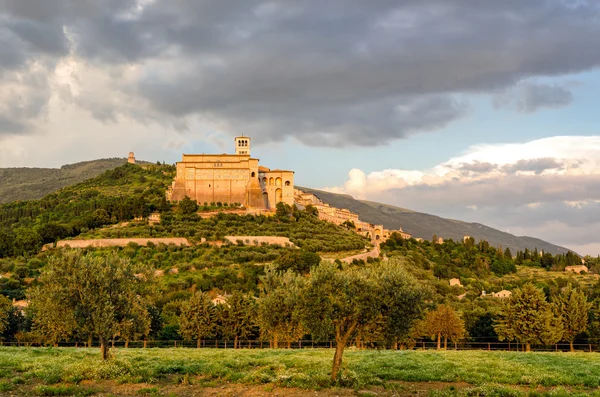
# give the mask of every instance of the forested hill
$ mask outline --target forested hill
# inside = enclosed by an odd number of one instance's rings
[[[60,168],[0,168],[0,203],[6,203],[18,200],[32,200],[41,198],[64,187],[78,183],[101,174],[105,171],[119,167],[128,161],[123,158],[110,158],[65,165]]]
[[[435,235],[446,239],[451,238],[455,240],[462,241],[464,235],[469,235],[477,241],[486,240],[493,246],[509,247],[512,252],[523,251],[527,248],[531,250],[536,248],[553,254],[566,253],[570,250],[533,237],[517,236],[477,223],[472,223],[454,220],[384,204],[373,202],[356,200],[351,195],[338,194],[302,187],[297,188],[314,194],[324,202],[338,208],[345,208],[358,214],[361,220],[375,224],[382,224],[389,229],[396,229],[400,227],[414,237],[429,240]]]

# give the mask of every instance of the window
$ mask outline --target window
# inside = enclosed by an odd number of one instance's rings
[[[285,184],[285,186],[290,186],[290,181],[286,181]]]
[[[255,172],[252,172],[251,175],[251,177],[255,177]]]

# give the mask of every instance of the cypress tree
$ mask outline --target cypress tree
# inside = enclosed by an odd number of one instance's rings
[[[526,351],[530,351],[531,344],[553,344],[561,340],[563,333],[562,321],[559,315],[555,311],[554,306],[547,302],[543,290],[536,288],[532,283],[527,283],[520,289],[515,290],[510,298],[504,305],[494,328],[500,340],[517,340],[525,345]]]
[[[573,342],[577,335],[586,331],[588,320],[588,312],[591,307],[591,303],[588,303],[586,296],[581,290],[574,289],[570,283],[563,290],[557,298],[555,303],[562,320],[563,332],[563,340],[568,341],[570,345],[570,351],[574,352]]]

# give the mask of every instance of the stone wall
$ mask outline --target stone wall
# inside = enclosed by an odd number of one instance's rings
[[[244,244],[251,245],[261,245],[262,243],[273,244],[277,244],[283,246],[289,245],[290,246],[295,246],[287,237],[269,236],[225,236],[224,240],[225,239],[233,244],[237,244],[237,241],[240,240],[244,242]]]
[[[179,246],[190,246],[189,241],[185,238],[123,238],[121,239],[100,239],[78,240],[59,240],[56,245],[58,247],[82,248],[95,247],[125,247],[130,243],[134,243],[145,247],[149,243],[158,244],[162,243],[167,245],[172,244]],[[53,244],[46,244],[42,250],[46,250],[53,247]]]

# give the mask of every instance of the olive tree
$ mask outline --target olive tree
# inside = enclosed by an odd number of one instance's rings
[[[273,347],[278,348],[278,340],[285,340],[287,349],[291,347],[291,343],[298,340],[307,332],[302,322],[299,299],[301,280],[295,273],[290,270],[285,273],[276,272],[273,266],[265,268],[265,275],[260,278],[262,289],[258,305],[258,322],[262,335],[268,335],[273,341]]]
[[[35,314],[33,328],[48,340],[55,344],[61,339],[74,335],[82,329],[89,330],[90,334],[100,340],[102,360],[108,359],[109,340],[123,330],[130,321],[147,321],[148,314],[143,293],[150,277],[140,276],[139,271],[127,260],[119,257],[114,253],[103,255],[86,254],[73,250],[51,258],[39,278],[40,284],[30,291],[31,307]]]
[[[331,379],[336,380],[340,370],[344,351],[353,336],[363,330],[371,330],[378,326],[389,326],[389,322],[399,317],[403,312],[405,317],[401,321],[406,322],[398,330],[399,335],[403,333],[406,325],[410,325],[419,318],[419,313],[413,309],[422,305],[426,295],[425,291],[416,292],[421,289],[419,282],[408,274],[399,263],[394,262],[368,267],[350,267],[340,270],[335,263],[324,263],[312,269],[309,278],[305,279],[300,296],[302,307],[304,323],[313,336],[318,339],[329,338],[332,334],[337,343],[332,366]]]

